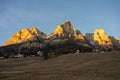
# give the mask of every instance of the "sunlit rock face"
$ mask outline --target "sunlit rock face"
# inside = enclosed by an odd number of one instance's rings
[[[5,46],[9,45],[14,44],[20,43],[30,39],[34,37],[45,37],[45,34],[44,33],[39,31],[36,27],[33,27],[29,29],[25,28],[19,31],[12,36],[4,45]]]
[[[109,37],[105,32],[103,29],[96,29],[94,33],[94,40],[98,42],[100,44],[98,45],[105,46],[113,45]]]
[[[82,34],[80,32],[78,35],[76,31],[78,31],[74,29],[70,21],[69,22],[68,20],[64,22],[64,24],[57,26],[57,27],[53,33],[47,36],[47,39],[52,38],[72,38],[80,40],[84,40],[84,38]]]
[[[116,39],[120,44],[120,38],[115,37],[115,41]]]

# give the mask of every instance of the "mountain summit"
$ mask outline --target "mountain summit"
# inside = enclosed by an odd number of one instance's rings
[[[98,42],[99,44],[99,45],[104,46],[107,45],[105,46],[113,45],[110,38],[109,37],[105,32],[104,29],[96,29],[94,33],[94,40]]]
[[[36,27],[33,27],[29,29],[25,28],[19,31],[12,36],[4,45],[5,46],[9,45],[14,44],[20,43],[30,39],[37,36],[38,37],[43,37],[41,38],[45,37],[45,34],[44,33],[39,31]]]
[[[74,29],[70,21],[67,20],[63,23],[65,24],[59,25],[58,25],[54,32],[47,36],[47,39],[52,38],[72,38],[80,40],[84,40],[84,38],[82,34],[81,35],[80,31]]]

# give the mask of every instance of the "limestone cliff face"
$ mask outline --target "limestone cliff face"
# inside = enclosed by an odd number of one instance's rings
[[[82,34],[80,33],[81,34],[77,34],[75,29],[73,27],[70,21],[65,21],[64,24],[58,26],[53,33],[47,36],[47,39],[52,38],[67,38],[65,37],[70,38],[72,38],[80,40],[84,40],[84,38]]]
[[[109,37],[105,32],[103,29],[96,29],[94,33],[94,40],[98,42],[100,44],[98,45],[105,46],[113,45]]]
[[[39,36],[44,37],[45,36],[44,33],[40,32],[36,27],[33,27],[29,29],[25,28],[19,31],[12,36],[4,45],[5,46],[9,45],[14,44],[20,43],[30,39],[37,36],[38,38]]]

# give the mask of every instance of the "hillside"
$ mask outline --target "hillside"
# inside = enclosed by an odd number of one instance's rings
[[[34,57],[20,58],[14,59],[16,58],[6,59],[0,59],[0,80],[119,80],[120,78],[120,56],[119,52],[115,51],[117,52],[113,51],[115,52],[97,53],[89,53],[83,54],[85,53],[77,54],[68,54],[61,56],[49,59],[50,60],[43,60],[39,57]]]

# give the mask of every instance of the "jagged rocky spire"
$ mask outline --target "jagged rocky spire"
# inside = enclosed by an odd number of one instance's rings
[[[76,33],[77,30],[75,30],[71,22],[67,20],[63,23],[65,24],[59,25],[58,25],[54,32],[47,36],[48,40],[50,38],[58,38],[56,37],[60,38],[64,38],[69,37],[67,38],[72,38],[80,40],[84,40],[84,38],[82,34],[81,33],[79,34]]]

